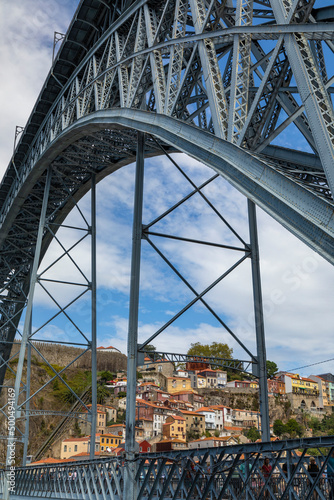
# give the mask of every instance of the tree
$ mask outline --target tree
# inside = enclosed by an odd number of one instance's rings
[[[104,404],[106,400],[110,395],[110,394],[109,390],[103,385],[99,384],[97,386],[97,403],[100,404]]]
[[[226,359],[232,359],[233,349],[226,344],[214,342],[211,344],[207,344],[205,345],[198,342],[195,343],[191,343],[191,346],[186,354],[193,356],[199,356],[212,357]],[[222,366],[211,364],[211,368],[216,369]]]
[[[186,431],[187,441],[191,441],[196,440],[200,438],[200,433],[198,431],[192,430]]]
[[[100,377],[100,381],[105,383],[113,379],[114,375],[110,371],[106,370],[99,372],[98,375]]]
[[[303,434],[304,430],[302,426],[296,420],[291,418],[292,419],[289,419],[285,426],[285,430],[290,436],[292,438],[297,437],[295,436],[301,437]]]
[[[278,419],[274,421],[273,427],[273,431],[275,435],[279,437],[283,434],[285,433],[286,429],[284,423],[279,419]]]
[[[261,435],[259,431],[255,426],[251,427],[245,432],[245,436],[252,442],[254,442],[259,439],[260,439]]]
[[[267,360],[266,363],[267,372],[267,376],[270,378],[273,378],[278,371],[278,367],[276,363],[272,361]]]
[[[146,345],[144,349],[146,353],[147,352],[154,352],[156,351],[156,347],[154,345],[150,344]]]
[[[198,342],[194,343],[191,343],[191,346],[186,354],[193,356],[199,356],[212,357],[226,359],[232,359],[233,349],[226,344],[214,342],[212,344],[208,344],[204,345]]]

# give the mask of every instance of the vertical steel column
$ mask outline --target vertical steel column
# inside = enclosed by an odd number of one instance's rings
[[[137,350],[138,324],[139,291],[140,279],[140,268],[142,224],[143,190],[144,168],[144,159],[145,137],[143,133],[138,132],[137,141],[136,172],[135,184],[132,244],[131,278],[130,285],[129,329],[128,330],[127,389],[126,412],[126,439],[125,443],[126,451],[126,461],[124,487],[124,500],[135,500],[136,496],[136,488],[135,477],[136,467],[133,460],[135,456],[135,434],[136,390]]]
[[[92,174],[91,185],[91,281],[91,289],[92,293],[91,302],[91,319],[92,323],[91,326],[92,330],[91,335],[91,350],[92,372],[92,395],[91,418],[90,458],[91,460],[95,458],[95,441],[97,418],[97,354],[96,347],[97,349],[96,340],[96,181],[95,174]]]
[[[14,395],[15,421],[18,417],[18,401],[23,369],[25,354],[28,341],[32,311],[32,307],[35,287],[37,280],[37,273],[40,260],[41,249],[44,229],[51,181],[52,171],[49,166],[47,173],[42,206],[36,243],[34,259],[31,271],[30,280],[30,284],[25,319],[17,369],[14,388]],[[8,438],[6,465],[8,466],[13,465],[11,458],[11,450],[15,450],[15,432],[10,432]]]
[[[26,466],[27,454],[29,439],[29,432],[30,420],[29,416],[30,406],[30,386],[31,364],[31,344],[28,340],[27,351],[27,361],[26,384],[26,399],[27,401],[25,405],[25,432],[24,436],[22,466]],[[30,320],[29,337],[31,336],[32,330],[32,314]]]
[[[267,374],[266,363],[266,353],[264,327],[262,296],[260,273],[259,252],[256,213],[255,203],[248,199],[248,207],[249,225],[251,252],[252,278],[253,284],[253,296],[255,320],[258,368],[259,384],[260,411],[261,415],[261,427],[262,441],[270,441],[269,403],[268,400]]]

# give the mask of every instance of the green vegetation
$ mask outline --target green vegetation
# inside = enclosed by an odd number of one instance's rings
[[[200,439],[200,433],[198,431],[192,430],[186,431],[187,441],[191,441],[195,440]]]
[[[275,420],[274,424],[273,425],[273,431],[275,435],[279,437],[284,436],[282,435],[287,436],[291,438],[300,437],[304,434],[304,429],[302,425],[295,420],[296,419],[290,418],[286,424],[285,424],[280,420]]]
[[[53,386],[54,390],[53,391],[55,396],[60,400],[65,403],[72,404],[76,400],[75,396],[72,392],[73,391],[75,394],[80,395],[89,387],[91,386],[91,381],[92,379],[90,371],[86,371],[78,370],[75,374],[72,379],[67,382],[69,386],[72,390],[69,389],[66,385],[59,381],[59,383]]]
[[[312,432],[313,436],[329,435],[333,435],[334,433],[334,414],[330,414],[332,415],[324,415],[322,419],[323,420],[317,419],[318,418],[312,416],[307,419],[307,423],[308,427],[312,429]]]
[[[232,359],[233,349],[226,344],[214,342],[210,344],[202,344],[197,342],[195,343],[191,343],[191,346],[188,350],[187,355],[195,356],[199,356],[212,357],[224,359]],[[237,380],[243,377],[241,373],[234,374],[236,373],[227,369],[228,380],[233,380],[234,375]],[[211,364],[211,369],[222,369],[222,367],[218,365]]]
[[[148,352],[154,352],[156,351],[156,347],[154,345],[150,344],[149,344],[145,346],[145,351]]]
[[[123,411],[119,410],[117,414],[117,417],[116,424],[123,424],[125,420],[126,416],[125,411]]]
[[[273,430],[274,434],[278,437],[281,437],[283,433],[284,435],[285,429],[285,424],[281,421],[283,420],[277,419],[279,420],[275,420],[273,426]]]
[[[267,374],[268,378],[274,378],[275,375],[278,371],[278,367],[276,363],[272,361],[267,360],[266,362]]]
[[[107,401],[106,400],[110,395],[110,391],[102,384],[98,384],[97,387],[97,403],[99,404],[103,404]]]
[[[107,370],[103,370],[105,371],[98,372],[97,375],[99,378],[101,382],[105,383],[113,379],[114,378],[114,374],[111,372]]]
[[[259,431],[255,426],[251,427],[244,432],[244,435],[252,442],[254,442],[262,437]]]
[[[188,355],[213,357],[225,359],[232,359],[233,349],[226,344],[214,342],[211,344],[204,345],[198,342],[194,343],[191,343],[191,347],[189,349],[187,353]]]

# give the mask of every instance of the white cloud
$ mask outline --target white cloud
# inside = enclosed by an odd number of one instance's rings
[[[78,2],[71,0],[26,0],[22,2],[13,2],[9,0],[2,0],[0,7],[0,30],[2,37],[0,48],[0,84],[1,88],[0,97],[1,116],[0,129],[0,175],[2,176],[9,163],[13,150],[15,127],[25,125],[45,79],[51,67],[54,31],[65,32]]]

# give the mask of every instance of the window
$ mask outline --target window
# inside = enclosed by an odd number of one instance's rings
[[[74,452],[76,452],[78,447],[76,446],[78,445],[74,445]]]
[[[104,443],[104,438],[102,438],[101,441],[101,443]]]
[[[67,445],[64,445],[64,452],[67,452]]]

